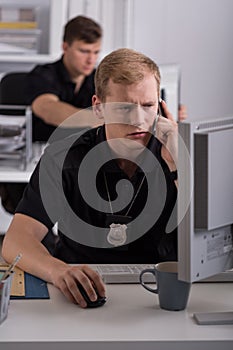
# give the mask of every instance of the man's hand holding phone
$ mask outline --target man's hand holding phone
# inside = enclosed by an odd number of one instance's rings
[[[170,171],[175,171],[177,168],[176,163],[177,165],[178,149],[178,126],[172,115],[169,111],[165,102],[162,99],[159,103],[159,114],[157,118],[155,134],[156,138],[162,143],[162,157],[165,161],[169,167]]]

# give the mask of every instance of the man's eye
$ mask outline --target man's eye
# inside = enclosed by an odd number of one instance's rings
[[[145,108],[150,108],[154,106],[153,104],[146,104],[141,107]]]
[[[83,54],[88,54],[88,51],[80,49],[77,50]]]
[[[153,112],[154,108],[154,106],[152,105],[144,105],[143,104],[142,109],[147,113]]]
[[[118,106],[117,109],[119,112],[125,112],[123,113],[130,112],[132,108],[131,106],[123,105],[122,106]]]
[[[130,111],[131,109],[131,107],[127,106],[123,106],[122,105],[121,110],[127,112],[125,111]]]

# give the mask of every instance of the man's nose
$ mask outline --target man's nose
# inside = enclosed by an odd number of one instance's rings
[[[95,53],[90,53],[87,58],[88,63],[95,63],[97,59],[97,57]]]
[[[137,106],[133,109],[132,113],[132,117],[131,124],[135,126],[140,126],[144,124],[145,118],[145,111],[140,107],[142,106]]]

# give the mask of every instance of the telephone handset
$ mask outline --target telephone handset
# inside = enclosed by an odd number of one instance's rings
[[[160,99],[159,101],[157,114],[154,121],[152,128],[152,131],[155,136],[156,132],[156,126],[158,119],[159,116],[163,116],[163,117],[167,118],[165,113],[161,102],[162,100]]]
[[[163,116],[163,117],[167,118],[166,114],[165,114],[163,106],[161,100],[162,102],[161,98],[158,105],[158,114],[159,116]]]

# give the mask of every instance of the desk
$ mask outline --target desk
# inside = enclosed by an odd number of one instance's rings
[[[11,164],[7,166],[2,164],[8,163],[6,161],[0,160],[0,183],[8,182],[17,183],[26,183],[28,182],[35,167],[46,145],[42,143],[33,143],[33,156],[31,160],[27,165],[26,169],[22,170]],[[0,201],[0,234],[5,233],[9,226],[13,216],[3,210],[1,203],[1,198]]]
[[[22,170],[16,167],[15,168],[13,164],[7,165],[9,166],[0,164],[0,182],[5,182],[24,183],[28,182],[33,171],[44,149],[46,145],[47,144],[34,143],[33,146],[33,156],[31,160],[27,165],[26,169]],[[0,163],[4,163],[3,161]]]
[[[233,325],[216,326],[201,326],[196,324],[192,316],[194,312],[215,311],[228,311],[233,308],[233,283],[201,283],[192,285],[190,297],[187,309],[183,311],[173,312],[162,310],[158,307],[157,296],[145,291],[140,285],[107,285],[108,301],[104,306],[96,309],[82,309],[75,305],[68,302],[58,289],[49,284],[50,300],[11,300],[7,319],[0,325],[0,350],[14,349],[21,350],[45,350],[49,349],[56,350],[120,350],[171,350],[233,350]]]

